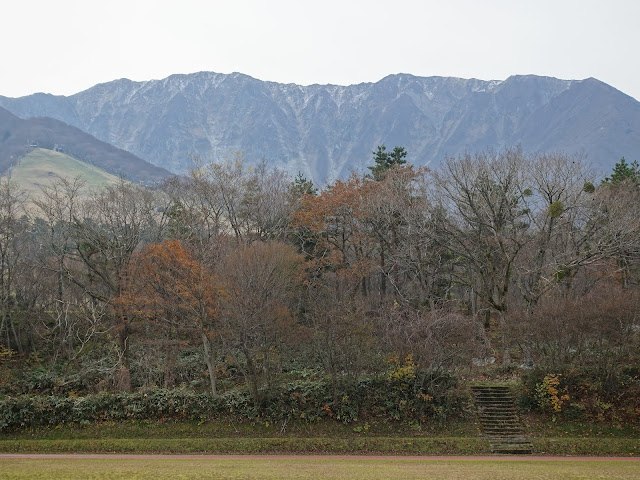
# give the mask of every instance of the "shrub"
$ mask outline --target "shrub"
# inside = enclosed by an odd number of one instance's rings
[[[562,408],[570,399],[569,395],[566,392],[566,387],[561,387],[561,380],[562,374],[547,374],[542,380],[542,381],[536,384],[535,391],[535,397],[538,407],[542,410],[547,412],[558,413],[562,410]]]
[[[168,390],[160,389],[127,394],[112,394],[104,393],[82,397],[35,396],[31,395],[9,396],[0,401],[0,429],[14,429],[18,428],[106,421],[143,420],[202,421],[216,417],[229,416],[251,420],[261,419],[272,422],[294,419],[308,422],[329,419],[351,424],[363,417],[375,417],[398,421],[425,422],[430,419],[440,420],[460,413],[463,400],[454,389],[458,381],[450,373],[438,371],[423,371],[403,365],[390,374],[370,377],[357,381],[343,380],[340,384],[340,396],[335,402],[329,382],[322,380],[308,380],[288,383],[261,391],[262,403],[257,410],[247,390],[232,391],[215,398],[183,389]]]
[[[523,376],[524,391],[521,400],[522,405],[555,414],[561,412],[569,418],[584,417],[599,420],[615,420],[637,423],[639,419],[640,405],[640,376],[637,367],[622,366],[615,368],[603,368],[597,365],[581,367],[566,367],[551,374],[540,367]]]

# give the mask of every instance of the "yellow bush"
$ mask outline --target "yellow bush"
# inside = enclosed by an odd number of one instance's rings
[[[540,408],[545,411],[551,411],[555,413],[560,412],[562,408],[570,399],[569,395],[566,393],[566,389],[561,388],[561,374],[549,374],[544,377],[543,381],[537,384],[535,397]]]
[[[415,379],[417,366],[413,360],[413,354],[408,354],[402,362],[396,357],[392,357],[389,361],[393,366],[387,377],[387,380],[396,384],[396,389],[405,390],[408,386],[410,381]]]

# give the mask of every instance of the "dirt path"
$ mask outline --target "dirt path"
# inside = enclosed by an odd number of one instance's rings
[[[76,458],[101,459],[189,459],[249,459],[264,460],[268,459],[281,460],[312,459],[325,460],[408,460],[431,461],[538,461],[557,462],[576,461],[581,462],[622,461],[640,462],[640,457],[623,457],[545,456],[519,455],[497,456],[385,456],[363,455],[185,455],[163,454],[33,454],[0,454],[0,458],[15,458],[72,459]]]

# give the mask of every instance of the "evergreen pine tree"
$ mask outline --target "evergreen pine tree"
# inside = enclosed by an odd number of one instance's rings
[[[406,158],[407,153],[404,147],[395,146],[392,152],[386,151],[386,145],[377,146],[377,151],[372,152],[374,156],[375,165],[367,167],[371,170],[374,180],[379,181],[384,179],[388,170],[396,165],[403,165],[407,163]]]
[[[612,175],[605,178],[603,182],[605,184],[617,185],[623,182],[628,181],[638,184],[640,181],[640,167],[637,161],[634,161],[629,165],[623,156],[620,161],[614,166]]]

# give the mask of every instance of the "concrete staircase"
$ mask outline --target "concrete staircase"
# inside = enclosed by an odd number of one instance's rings
[[[524,436],[513,398],[508,387],[501,385],[483,385],[471,387],[475,404],[477,408],[482,425],[483,431],[490,443],[492,452],[502,454],[532,454],[532,446],[530,439]]]

